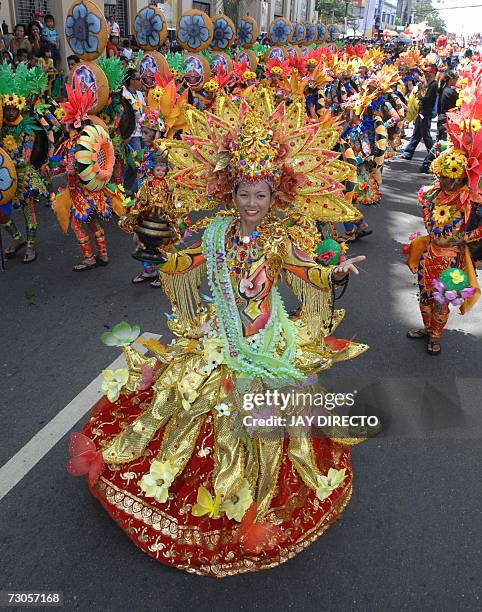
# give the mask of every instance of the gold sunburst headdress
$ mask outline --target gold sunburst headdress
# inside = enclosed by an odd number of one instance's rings
[[[170,152],[170,158],[177,170],[173,176],[174,188],[179,199],[192,210],[213,209],[223,204],[229,207],[232,203],[233,189],[238,182],[267,180],[272,186],[275,196],[273,207],[286,219],[304,218],[313,221],[348,221],[358,218],[358,212],[345,200],[343,183],[352,173],[351,167],[339,158],[339,153],[332,151],[338,142],[341,130],[334,122],[307,123],[304,103],[296,100],[287,108],[284,102],[276,106],[271,91],[260,87],[251,98],[236,101],[224,95],[218,97],[210,112],[201,112],[191,107],[186,112],[187,129],[180,140],[164,141]]]

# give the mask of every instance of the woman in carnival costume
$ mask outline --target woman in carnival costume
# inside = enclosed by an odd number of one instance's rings
[[[17,189],[13,202],[14,208],[20,207],[24,216],[27,236],[25,241],[11,217],[3,225],[14,241],[5,251],[6,258],[11,257],[26,245],[26,251],[22,262],[31,264],[37,257],[36,244],[37,228],[36,205],[40,196],[48,197],[48,190],[37,169],[46,161],[48,144],[45,130],[33,115],[32,107],[35,98],[42,95],[47,85],[47,75],[38,67],[28,69],[22,62],[14,73],[9,63],[4,62],[0,67],[0,91],[3,109],[3,125],[0,131],[0,144],[10,156],[14,162],[17,174]],[[42,161],[42,147],[45,155]]]
[[[262,88],[253,99],[237,102],[220,95],[211,113],[187,109],[188,128],[181,139],[166,142],[177,171],[173,177],[175,196],[192,209],[214,208],[225,202],[235,207],[208,220],[202,244],[170,256],[160,269],[163,286],[173,303],[174,314],[167,322],[178,338],[169,345],[141,340],[153,353],[146,357],[129,346],[139,334],[139,328],[123,322],[102,337],[105,344],[123,346],[129,369],[105,372],[104,390],[109,394],[96,405],[83,433],[72,436],[68,469],[73,475],[87,474],[91,491],[135,544],[159,561],[192,573],[221,577],[275,567],[295,555],[319,537],[342,512],[353,493],[348,444],[356,440],[311,437],[307,430],[282,428],[276,432],[254,431],[244,424],[243,395],[301,381],[338,361],[354,358],[368,348],[364,345],[328,337],[332,312],[332,291],[363,257],[346,261],[341,265],[317,265],[312,258],[318,239],[314,219],[329,221],[352,219],[357,213],[345,200],[341,183],[350,171],[332,150],[340,134],[334,126],[306,125],[303,100],[275,107],[271,93]],[[294,321],[288,318],[277,287],[282,272],[303,303],[302,314]],[[198,287],[205,269],[213,299],[208,308],[200,307]],[[338,325],[343,313],[335,311],[332,326]]]
[[[89,88],[83,89],[76,75],[74,79],[74,88],[66,84],[68,101],[60,104],[64,112],[61,122],[69,128],[68,138],[61,146],[59,152],[62,156],[63,164],[67,173],[67,188],[53,196],[53,209],[62,230],[65,234],[70,224],[76,235],[83,257],[81,262],[73,266],[73,270],[79,272],[90,270],[98,266],[108,265],[108,255],[104,229],[100,223],[109,220],[114,213],[120,216],[124,213],[124,198],[121,188],[110,183],[114,165],[114,148],[103,121],[88,114],[96,102],[94,92]],[[91,231],[97,250],[96,257],[86,227]]]
[[[461,315],[467,313],[479,298],[480,292],[475,273],[471,249],[480,248],[482,237],[482,194],[479,187],[479,182],[482,171],[482,132],[481,128],[482,112],[482,69],[480,65],[460,94],[461,106],[460,111],[447,113],[447,129],[452,146],[433,161],[431,168],[438,179],[430,188],[422,187],[419,196],[427,236],[414,238],[408,249],[408,267],[418,276],[420,309],[424,325],[423,329],[409,330],[406,335],[411,339],[425,338],[428,342],[427,350],[430,355],[438,355],[441,351],[440,337],[449,317],[449,305],[460,306]]]

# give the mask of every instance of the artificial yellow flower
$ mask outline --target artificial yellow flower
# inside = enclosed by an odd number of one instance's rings
[[[129,369],[121,368],[114,371],[108,369],[103,371],[102,391],[113,404],[119,397],[122,389],[129,379]]]
[[[457,269],[450,273],[450,276],[454,284],[458,284],[463,283],[465,279],[463,274],[458,270]]]
[[[200,486],[198,490],[197,499],[197,503],[192,508],[192,514],[197,517],[203,516],[207,514],[211,518],[219,518],[222,496],[218,491],[214,498],[204,486]]]
[[[319,475],[318,478],[316,493],[317,497],[322,501],[330,496],[331,493],[342,484],[345,478],[346,472],[345,468],[338,470],[333,468],[329,468],[327,476]]]
[[[159,86],[156,86],[151,90],[150,95],[153,99],[157,101],[161,99],[163,97],[164,93],[164,89]]]
[[[3,140],[3,147],[8,151],[12,151],[10,152],[16,151],[18,147],[18,143],[14,136],[10,135],[7,135]]]
[[[133,109],[136,111],[137,111],[141,110],[142,106],[142,104],[140,100],[136,99],[132,104]]]
[[[54,112],[55,117],[60,121],[61,120],[62,120],[65,115],[66,114],[64,109],[62,107],[58,107]]]
[[[432,213],[432,217],[435,222],[439,225],[443,225],[450,221],[453,214],[453,207],[445,205],[441,205],[436,207],[435,207]]]
[[[168,490],[174,479],[176,471],[174,467],[169,461],[161,462],[163,461],[155,460],[151,464],[149,473],[144,474],[139,484],[140,489],[145,493],[146,497],[154,497],[159,503],[165,503],[168,498]]]
[[[223,503],[220,509],[225,512],[227,517],[232,520],[235,520],[240,523],[244,515],[253,502],[253,499],[248,481],[245,478],[241,487],[233,497]]]

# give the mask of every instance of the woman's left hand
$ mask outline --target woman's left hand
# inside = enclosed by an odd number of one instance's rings
[[[345,260],[344,262],[333,268],[332,273],[334,279],[338,281],[343,279],[351,272],[355,274],[359,274],[359,272],[354,264],[364,261],[367,258],[364,256],[358,256]]]

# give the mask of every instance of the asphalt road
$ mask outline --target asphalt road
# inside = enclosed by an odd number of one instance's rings
[[[435,359],[425,354],[424,343],[407,341],[405,329],[420,324],[413,278],[403,264],[401,246],[411,231],[422,227],[415,195],[420,185],[431,179],[418,173],[416,161],[391,161],[384,170],[383,205],[366,213],[374,234],[354,244],[350,253],[367,255],[359,276],[351,279],[343,303],[348,315],[336,335],[369,343],[371,351],[326,373],[321,380],[327,387],[359,391],[359,408],[380,415],[384,429],[380,436],[352,449],[356,493],[340,521],[304,552],[275,570],[219,580],[194,576],[164,567],[137,549],[91,497],[84,482],[66,474],[68,432],[0,502],[1,589],[63,591],[67,610],[161,610],[165,612],[236,610],[390,611],[395,610],[437,611],[480,610],[480,542],[481,514],[480,459],[482,378],[481,361],[482,309],[463,318],[454,313],[444,338],[443,353]],[[1,396],[0,467],[40,431],[119,354],[100,343],[99,335],[121,319],[140,324],[143,331],[165,333],[166,298],[148,285],[133,286],[129,279],[141,269],[131,257],[131,239],[111,223],[107,230],[111,265],[81,274],[70,271],[80,256],[74,235],[63,236],[49,208],[39,209],[39,259],[32,265],[23,265],[20,258],[8,262],[7,271],[0,274],[2,391]],[[81,413],[74,431],[78,431],[85,418]]]

